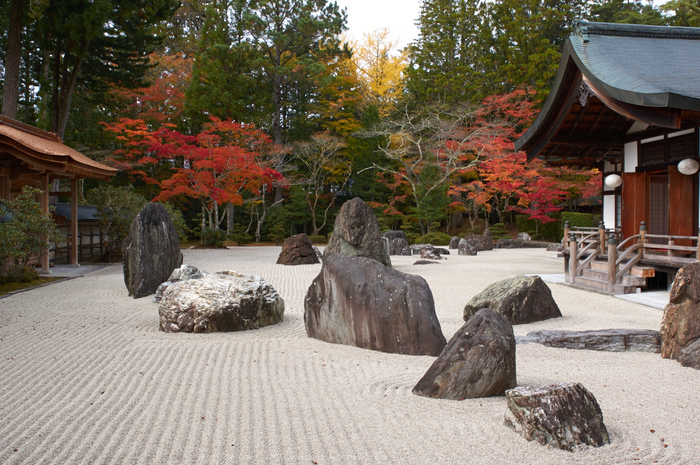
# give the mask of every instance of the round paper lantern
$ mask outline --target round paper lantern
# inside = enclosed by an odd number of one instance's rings
[[[687,175],[693,175],[698,171],[699,167],[699,162],[694,159],[688,158],[679,162],[678,169],[682,174]]]
[[[605,183],[608,187],[615,188],[621,185],[622,183],[622,179],[619,175],[615,174],[610,174],[612,175],[608,175],[605,179]]]

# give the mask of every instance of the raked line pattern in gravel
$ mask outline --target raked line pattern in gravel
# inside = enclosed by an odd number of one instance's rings
[[[287,302],[284,323],[248,332],[216,334],[166,334],[159,331],[157,306],[149,298],[129,299],[120,266],[110,266],[81,277],[0,299],[0,464],[298,464],[471,463],[526,464],[697,463],[700,452],[700,392],[700,373],[653,354],[577,351],[526,345],[517,347],[518,383],[524,385],[579,381],[597,396],[612,438],[612,445],[569,453],[527,442],[504,426],[505,399],[501,397],[456,402],[415,397],[410,391],[435,358],[387,354],[323,342],[305,337],[302,307],[306,291],[321,265],[287,267],[275,264],[280,247],[241,247],[224,250],[184,250],[185,262],[211,272],[226,269],[263,276]],[[481,252],[476,258],[451,255],[437,265],[413,266],[416,257],[391,257],[396,269],[425,277],[434,293],[438,316],[447,339],[462,325],[462,306],[491,282],[520,274],[561,272],[562,263],[540,249]],[[659,328],[662,311],[606,296],[550,284],[564,318],[514,327],[518,335],[537,329]]]

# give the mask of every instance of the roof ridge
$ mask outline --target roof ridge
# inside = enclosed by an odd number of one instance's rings
[[[574,33],[583,37],[584,42],[588,41],[587,35],[599,35],[614,36],[637,37],[678,39],[691,40],[700,40],[700,28],[694,27],[664,26],[614,23],[592,22],[581,20],[577,20],[574,25]]]
[[[60,138],[54,133],[49,132],[19,121],[15,119],[6,116],[0,115],[0,124],[22,131],[26,133],[40,137],[51,141],[58,142],[62,142]]]

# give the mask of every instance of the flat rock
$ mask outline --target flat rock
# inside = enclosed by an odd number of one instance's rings
[[[160,329],[165,332],[186,332],[205,333],[250,330],[281,322],[284,318],[284,301],[273,288],[260,277],[240,274],[232,271],[220,271],[197,279],[191,279],[174,283],[166,288],[159,304]]]
[[[661,352],[661,337],[659,331],[632,329],[610,329],[606,330],[578,331],[552,330],[542,330],[529,332],[526,337],[516,337],[517,343],[536,343],[551,347],[573,349],[621,352],[625,351],[659,353]]]
[[[342,254],[348,256],[355,256],[371,258],[376,260],[387,266],[391,267],[391,261],[389,255],[388,244],[381,236],[377,220],[371,208],[357,196],[343,204],[336,218],[333,233],[329,242],[324,251],[324,259],[333,254]]]
[[[277,260],[277,264],[288,265],[292,266],[306,264],[315,264],[319,263],[319,260],[313,245],[306,234],[301,233],[288,238],[284,241],[281,252]]]
[[[439,264],[439,262],[430,260],[426,260],[420,259],[422,260],[418,260],[412,264],[415,265],[424,265],[435,264]]]
[[[662,358],[668,358],[677,359],[682,349],[696,341],[700,336],[700,262],[694,262],[678,271],[673,282],[670,294],[669,302],[665,307],[660,331],[662,338]]]
[[[450,340],[440,355],[413,389],[414,394],[427,397],[456,400],[503,395],[506,390],[516,386],[516,346],[512,326],[500,315],[490,309],[482,309],[473,316]]]
[[[363,257],[348,257],[341,254],[333,254],[324,259],[322,270],[309,287],[304,304],[304,319],[307,335],[327,342],[350,345],[362,348],[400,354],[437,356],[446,344],[435,311],[433,296],[427,283],[422,277],[403,273],[384,266],[377,261]]]
[[[172,272],[181,265],[182,259],[177,232],[167,211],[163,205],[155,203],[148,203],[138,214],[131,224],[130,232],[125,241],[125,246],[123,266],[124,280],[130,296],[140,298],[155,293],[161,283],[167,281]]]
[[[678,358],[678,362],[685,367],[690,367],[700,371],[700,338],[693,343],[686,346],[682,349]]]
[[[579,383],[560,383],[546,386],[518,387],[505,392],[508,409],[505,418],[505,424],[521,434],[527,440],[569,451],[575,451],[587,446],[599,447],[610,443],[608,432],[604,424],[602,412],[594,395]]]
[[[163,283],[159,286],[154,295],[153,301],[157,303],[162,299],[163,292],[171,285],[176,282],[185,281],[192,279],[200,279],[208,275],[205,271],[202,271],[195,267],[187,264],[183,264],[178,268],[174,270],[166,282]]]
[[[493,247],[495,249],[505,249],[528,248],[546,248],[552,244],[548,242],[528,240],[514,239],[499,239]]]
[[[472,298],[465,306],[463,317],[466,322],[479,310],[483,308],[489,308],[504,316],[512,325],[536,322],[551,318],[562,317],[561,313],[548,287],[539,276],[520,276],[493,283],[480,293]]]

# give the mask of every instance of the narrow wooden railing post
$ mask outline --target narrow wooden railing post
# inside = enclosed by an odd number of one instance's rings
[[[617,251],[617,243],[614,234],[610,234],[610,237],[608,241],[608,291],[613,293],[614,289],[614,285],[616,281],[617,265],[616,267]]]
[[[567,249],[569,248],[569,242],[570,225],[568,219],[564,224],[564,248]],[[698,250],[700,251],[700,244]]]
[[[668,248],[667,251],[667,256],[671,257],[674,256],[674,251],[672,248]],[[669,237],[668,244],[670,246],[674,246],[675,244],[675,242],[673,238],[671,237]]]
[[[697,241],[696,258],[698,260],[700,260],[700,235],[699,233]]]
[[[574,284],[576,280],[578,261],[577,240],[573,232],[572,232],[569,238],[569,280],[570,284]]]
[[[643,259],[644,257],[645,250],[644,250],[646,238],[647,228],[646,223],[642,221],[640,224],[639,235],[640,233],[640,246],[639,251],[640,259]]]
[[[606,248],[606,235],[604,223],[605,222],[601,221],[600,220],[598,228],[599,240],[600,241],[599,246],[600,253],[601,255],[605,254]]]

